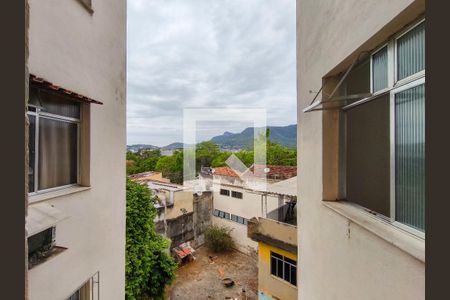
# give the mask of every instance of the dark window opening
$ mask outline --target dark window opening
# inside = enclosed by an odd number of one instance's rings
[[[241,199],[243,198],[243,194],[241,192],[233,191],[232,190],[231,195],[232,197],[236,198]]]
[[[229,196],[230,196],[230,191],[225,189],[220,189],[220,195]]]

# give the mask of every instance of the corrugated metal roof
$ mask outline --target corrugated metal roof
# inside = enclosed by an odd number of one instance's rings
[[[100,104],[102,105],[103,103],[99,101],[90,98],[77,93],[66,89],[52,83],[42,78],[36,76],[32,74],[30,74],[30,86],[38,88],[55,92],[62,93],[79,101],[89,103]]]
[[[271,184],[272,183],[267,183],[266,190],[267,188],[267,192],[276,194],[292,196],[297,196],[297,176],[288,179]]]

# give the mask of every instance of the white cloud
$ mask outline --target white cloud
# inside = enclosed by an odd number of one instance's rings
[[[286,125],[296,123],[295,0],[235,0],[231,1],[183,0],[128,0],[128,57],[127,118],[128,144],[143,143],[162,145],[182,140],[182,108],[187,107],[260,107],[268,109],[268,125]],[[221,133],[228,128],[218,128],[216,135]]]

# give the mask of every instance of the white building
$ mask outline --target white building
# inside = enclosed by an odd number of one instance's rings
[[[28,290],[29,300],[48,300],[75,299],[90,300],[107,299],[124,299],[125,277],[125,187],[126,101],[126,1],[120,0],[101,1],[81,0],[54,1],[50,0],[29,0],[29,51],[30,93],[28,117],[30,121],[29,132],[29,202],[27,224],[29,252]]]
[[[240,251],[248,253],[254,253],[257,249],[258,243],[247,237],[247,221],[254,217],[267,217],[269,213],[295,198],[296,182],[291,180],[292,185],[280,189],[274,188],[271,191],[272,185],[277,186],[275,183],[296,176],[296,167],[278,166],[267,166],[272,170],[267,174],[262,174],[262,168],[257,167],[254,173],[254,166],[249,170],[256,176],[252,176],[252,180],[257,180],[260,178],[267,177],[268,186],[267,190],[256,190],[249,187],[246,181],[249,178],[245,176],[239,177],[237,172],[228,167],[224,167],[214,168],[212,181],[213,197],[213,224],[223,226],[228,226],[231,230],[231,235]]]
[[[302,169],[298,187],[302,202],[298,209],[299,278],[301,283],[298,293],[299,299],[345,299],[349,300],[372,299],[405,299],[414,300],[425,299],[425,177],[424,172],[425,150],[425,19],[425,0],[399,0],[393,1],[363,0],[331,1],[297,0],[298,164]]]

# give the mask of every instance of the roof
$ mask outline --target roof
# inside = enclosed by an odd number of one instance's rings
[[[297,176],[297,166],[292,166],[270,165],[253,165],[248,169],[254,174],[251,174],[257,177],[262,177],[267,176],[267,179],[285,180],[293,177]],[[229,167],[218,167],[214,169],[214,175],[226,176],[233,177],[239,177],[238,173]]]
[[[254,175],[258,177],[262,177],[267,176],[268,179],[274,179],[283,180],[291,178],[297,176],[297,166],[292,166],[270,165],[253,165],[250,167],[250,171],[252,171]]]
[[[187,189],[186,187],[177,184],[164,182],[159,180],[158,180],[151,179],[146,181],[147,184],[150,189],[156,189],[170,191],[179,191]]]
[[[269,193],[284,195],[293,196],[297,196],[297,176],[296,176],[285,180],[276,182],[271,184],[267,184],[266,188]]]
[[[239,177],[237,173],[229,167],[218,167],[213,169],[214,171],[214,175],[224,176],[235,177]]]
[[[77,93],[66,89],[52,83],[42,78],[36,76],[32,74],[30,74],[30,85],[37,88],[51,91],[56,92],[63,93],[79,101],[89,103],[99,104],[103,104],[102,102],[95,100]]]
[[[128,175],[129,180],[130,179],[140,179],[152,176],[158,174],[158,172],[148,171],[146,172],[139,173]]]

